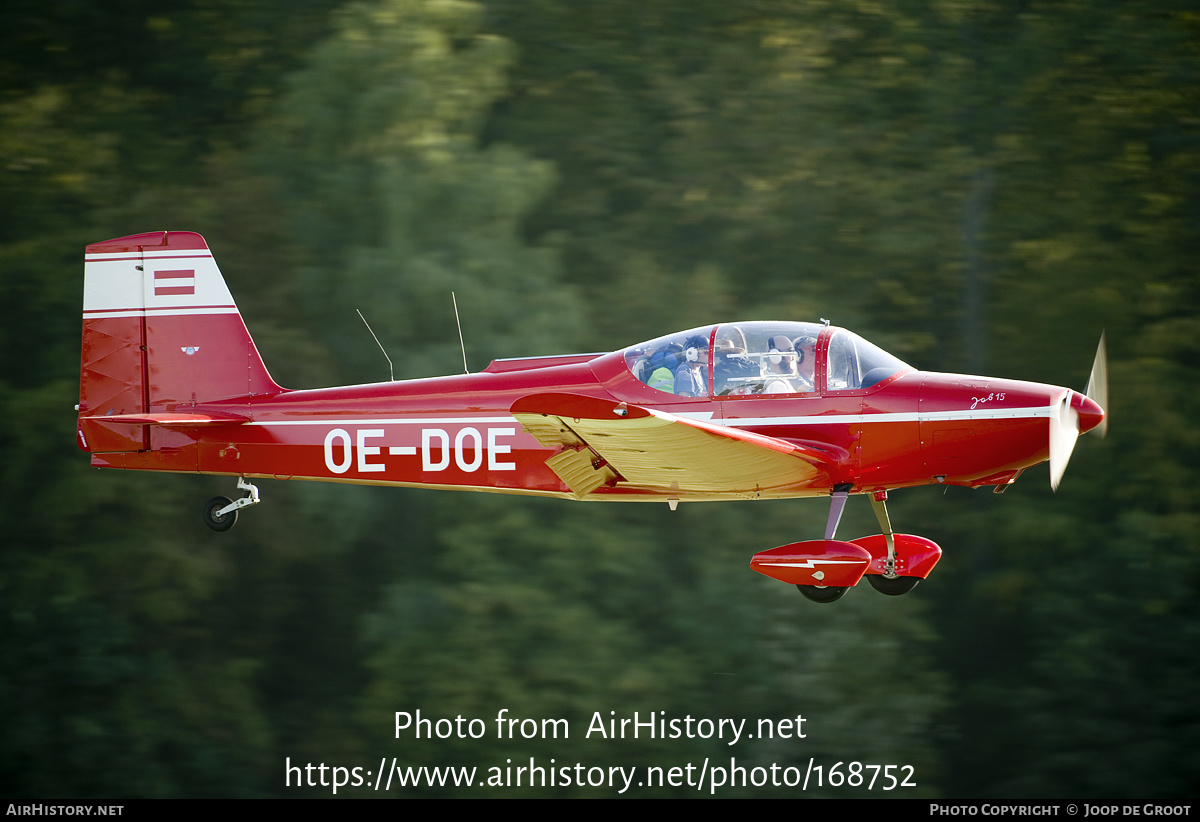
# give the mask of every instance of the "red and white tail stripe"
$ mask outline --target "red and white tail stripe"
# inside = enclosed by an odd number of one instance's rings
[[[132,314],[181,315],[224,313],[237,313],[237,308],[212,255],[202,237],[192,232],[155,232],[88,245],[85,266],[84,317],[128,316]]]
[[[280,392],[263,365],[223,277],[203,237],[193,232],[154,232],[100,242],[86,247],[80,401],[81,439],[91,451],[150,450],[149,435],[138,425],[102,422],[99,417],[118,415],[185,412],[199,404],[247,398]]]

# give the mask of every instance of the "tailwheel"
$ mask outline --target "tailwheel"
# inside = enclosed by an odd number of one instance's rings
[[[225,497],[218,496],[211,499],[204,505],[203,516],[205,524],[211,529],[218,532],[226,531],[233,527],[237,520],[238,514],[236,509],[223,514],[221,511],[231,505],[232,501]]]
[[[209,500],[204,506],[203,515],[205,523],[210,529],[219,532],[227,531],[236,523],[239,509],[260,503],[259,491],[257,487],[246,481],[244,477],[238,479],[237,488],[247,493],[235,502],[225,497],[215,497]]]
[[[866,576],[876,591],[889,596],[899,596],[907,593],[913,589],[921,579],[917,577],[901,577],[889,578],[876,574],[871,574]]]
[[[835,602],[843,596],[848,589],[848,586],[825,586],[821,587],[809,585],[801,585],[797,584],[796,587],[804,597],[813,602],[823,604]]]

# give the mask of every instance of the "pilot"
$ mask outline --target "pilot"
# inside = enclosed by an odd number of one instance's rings
[[[708,342],[703,336],[693,335],[684,342],[684,363],[680,365],[675,374],[674,393],[683,396],[697,397],[704,396],[707,391]]]
[[[714,349],[714,390],[718,395],[746,393],[744,379],[759,376],[759,369],[747,359],[745,349],[728,339],[718,339]]]
[[[798,375],[796,363],[797,357],[791,340],[783,334],[769,338],[765,367],[763,393],[773,394],[778,393],[790,393],[796,391],[795,379]]]
[[[810,334],[803,334],[793,340],[793,347],[798,357],[797,382],[798,390],[806,392],[815,390],[815,377],[814,373],[816,357],[815,353],[817,338]]]

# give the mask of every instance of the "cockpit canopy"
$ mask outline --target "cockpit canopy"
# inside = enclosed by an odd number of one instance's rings
[[[908,368],[906,364],[848,330],[815,323],[754,321],[705,326],[669,335],[624,349],[626,365],[638,380],[657,390],[678,396],[723,396],[801,394],[865,390]]]

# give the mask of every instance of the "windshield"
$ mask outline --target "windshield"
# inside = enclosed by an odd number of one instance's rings
[[[902,361],[870,343],[853,333],[839,328],[830,339],[827,356],[827,390],[843,390],[864,389],[873,386],[908,366]]]

